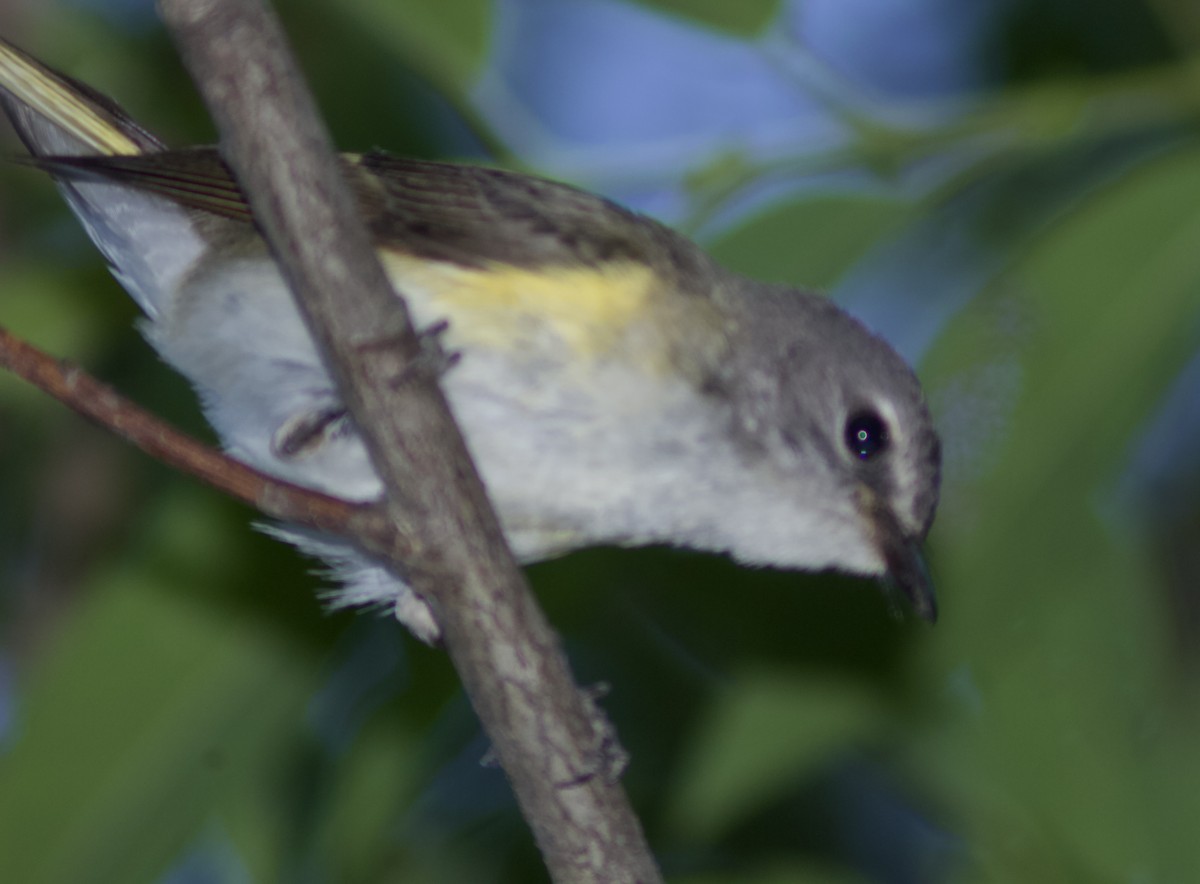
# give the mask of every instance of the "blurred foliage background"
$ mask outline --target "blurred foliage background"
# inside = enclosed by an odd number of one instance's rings
[[[1200,877],[1200,11],[1181,0],[973,0],[744,0],[342,0],[280,0],[279,9],[342,146],[502,163],[594,188],[688,230],[726,262],[752,275],[820,287],[887,336],[919,367],[946,443],[944,501],[928,547],[943,606],[937,629],[893,618],[872,583],[847,578],[745,571],[719,558],[663,550],[591,551],[532,568],[531,577],[584,682],[611,683],[607,706],[633,759],[626,782],[670,880],[681,883],[1192,882]],[[150,462],[9,377],[0,380],[0,881],[27,882],[535,882],[546,878],[500,772],[478,765],[486,747],[445,660],[381,618],[321,612],[312,564],[249,529],[253,514]],[[53,352],[72,358],[178,424],[206,436],[191,393],[136,336],[135,313],[47,182],[33,170],[0,167],[0,323]],[[0,33],[117,99],[171,143],[211,141],[213,132],[146,0],[24,1],[0,10]]]

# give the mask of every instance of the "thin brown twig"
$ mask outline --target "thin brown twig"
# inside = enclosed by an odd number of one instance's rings
[[[185,434],[90,375],[80,366],[51,356],[5,329],[0,327],[0,366],[40,389],[78,413],[115,433],[158,461],[190,475],[273,518],[364,542],[369,548],[394,547],[394,538],[383,539],[390,533],[375,504],[353,503],[270,476]]]

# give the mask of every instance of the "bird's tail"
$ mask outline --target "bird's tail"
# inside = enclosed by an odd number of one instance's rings
[[[51,69],[0,38],[0,86],[5,92],[0,98],[20,137],[33,156],[127,155],[165,149],[160,141],[137,124],[111,100],[80,83]]]
[[[166,150],[161,141],[130,118],[115,102],[89,87],[55,71],[0,38],[0,102],[35,163],[51,172],[67,201],[109,263],[114,274],[152,320],[164,310],[182,278],[207,245],[192,216],[179,205],[166,198],[104,178],[103,174],[52,163],[61,157],[138,155]]]

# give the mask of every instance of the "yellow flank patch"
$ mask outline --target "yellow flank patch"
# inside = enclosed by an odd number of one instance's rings
[[[599,357],[614,348],[634,322],[651,320],[645,314],[655,278],[649,267],[627,261],[596,268],[573,266],[549,266],[538,270],[499,264],[476,269],[394,253],[384,255],[384,263],[395,285],[410,299],[419,316],[423,307],[450,320],[450,335],[467,343],[504,349],[544,342],[549,332],[578,356]]]
[[[130,155],[142,153],[140,148],[105,117],[93,110],[88,100],[80,97],[75,89],[63,84],[51,73],[38,64],[5,44],[0,43],[0,84],[18,98],[100,154],[111,155]]]

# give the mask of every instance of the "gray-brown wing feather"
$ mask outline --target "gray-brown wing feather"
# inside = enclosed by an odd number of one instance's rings
[[[475,266],[495,262],[527,267],[579,264],[594,266],[613,261],[629,261],[647,264],[686,287],[686,279],[705,272],[709,261],[700,249],[665,226],[604,199],[563,184],[503,170],[369,154],[346,158],[347,170],[374,237],[391,248],[427,258]],[[245,224],[253,223],[249,207],[231,172],[212,147],[119,156],[40,157],[34,163],[62,177],[97,177],[163,195],[189,208]]]

